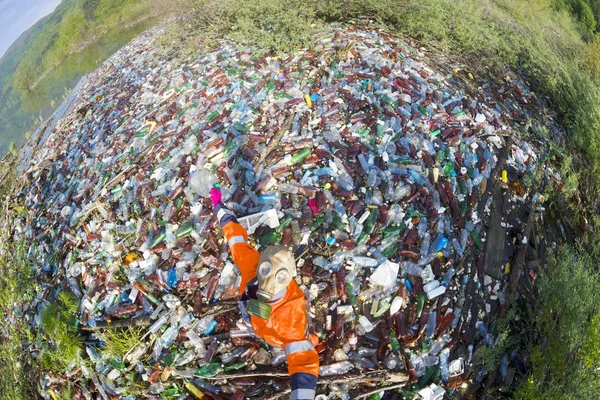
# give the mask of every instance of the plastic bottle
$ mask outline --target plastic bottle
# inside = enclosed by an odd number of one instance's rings
[[[449,334],[444,334],[441,338],[434,342],[432,346],[430,347],[429,352],[430,355],[436,355],[444,348],[446,344],[450,342],[451,338]]]
[[[417,377],[420,377],[424,375],[426,370],[423,360],[421,357],[414,353],[411,353],[409,363],[410,361],[410,363],[414,369]]]
[[[334,364],[325,365],[320,367],[319,376],[329,376],[340,375],[344,374],[348,372],[354,368],[353,364],[349,361],[341,361],[343,362],[332,363]]]
[[[493,340],[489,334],[483,322],[481,321],[477,321],[476,323],[476,327],[484,339],[487,344],[490,345],[493,343]]]
[[[203,197],[208,198],[210,195],[210,191],[214,186],[214,185],[218,184],[218,180],[216,176],[208,170],[200,169],[194,173],[190,179],[189,185],[193,191]]]
[[[448,286],[452,280],[455,274],[456,270],[454,267],[450,267],[444,276],[444,277],[441,283],[443,287],[444,286]]]
[[[151,333],[155,333],[168,321],[169,317],[169,314],[170,313],[166,312],[160,316],[150,327],[148,330]]]
[[[428,338],[432,338],[435,332],[437,312],[435,311],[431,311],[428,317],[426,329],[426,334]]]
[[[450,349],[446,348],[440,352],[439,360],[440,358],[440,370],[442,379],[445,384],[448,382],[449,374],[448,360],[449,358],[449,350]]]

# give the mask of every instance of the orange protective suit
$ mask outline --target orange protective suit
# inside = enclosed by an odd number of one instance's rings
[[[254,333],[265,340],[270,345],[283,348],[286,354],[292,389],[291,400],[313,400],[315,396],[316,384],[319,371],[319,359],[315,347],[318,343],[317,337],[313,334],[309,334],[306,313],[305,298],[303,293],[293,279],[282,297],[269,303],[272,308],[272,312],[268,320],[253,316],[249,316]],[[232,256],[240,271],[241,275],[240,295],[249,294],[248,287],[256,284],[256,270],[260,255],[247,241],[249,236],[246,231],[237,221],[233,213],[221,204],[217,204],[214,209],[229,246]]]

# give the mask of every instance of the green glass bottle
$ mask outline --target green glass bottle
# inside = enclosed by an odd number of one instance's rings
[[[463,217],[466,215],[467,209],[467,201],[464,201],[460,203],[461,205],[460,212]]]
[[[425,301],[425,295],[422,293],[417,296],[417,310],[416,317],[417,319],[420,318],[422,312],[424,307]]]
[[[471,232],[471,236],[477,248],[481,249],[483,247],[483,243],[478,233],[474,230],[472,231]]]
[[[239,362],[241,363],[237,363],[227,366],[224,367],[224,371],[226,372],[235,371],[244,368],[247,364],[244,362]]]
[[[115,358],[111,358],[110,360],[109,358],[108,364],[112,367],[120,371],[123,371],[125,367],[124,363],[120,360]]]
[[[373,208],[370,212],[369,216],[368,216],[363,225],[363,230],[358,239],[358,244],[361,245],[365,243],[369,236],[373,232],[375,225],[376,221],[379,215],[379,211],[378,208]]]
[[[224,370],[223,366],[219,363],[210,363],[200,368],[196,371],[196,375],[198,376],[205,377],[213,377],[220,373]]]
[[[399,354],[401,349],[401,346],[399,341],[396,336],[395,332],[392,330],[390,330],[389,335],[391,348],[393,353],[395,354]]]
[[[382,251],[382,253],[385,257],[389,258],[393,256],[398,252],[399,248],[397,243],[391,245]]]
[[[346,285],[347,285],[347,293],[350,303],[353,307],[357,307],[358,305],[358,300],[356,295],[354,292],[354,288],[352,284],[348,282]]]
[[[311,155],[311,149],[309,148],[305,148],[293,154],[291,158],[291,164],[295,165],[303,161]]]
[[[179,196],[175,201],[174,204],[177,210],[180,211],[182,207],[184,202],[183,197]]]
[[[421,378],[418,383],[418,386],[422,388],[428,385],[432,380],[436,374],[436,369],[440,368],[436,365],[435,365],[428,368],[427,368],[425,373]]]
[[[265,89],[267,92],[271,90],[275,87],[275,81],[273,80],[269,80],[269,82],[265,85]]]
[[[382,232],[385,236],[392,235],[396,236],[400,234],[406,227],[407,226],[403,223],[399,224],[401,225],[390,225],[382,230]]]
[[[292,217],[288,215],[286,215],[280,222],[280,224],[276,229],[277,232],[281,233],[287,226],[291,224],[292,220]]]
[[[150,248],[153,248],[157,246],[164,241],[166,237],[166,233],[163,231],[161,231],[154,239],[151,244]]]
[[[208,124],[214,120],[219,116],[219,112],[217,111],[213,111],[208,115],[206,120]]]
[[[281,239],[281,235],[278,231],[274,231],[272,232],[260,237],[258,240],[261,245],[272,245],[279,242]]]
[[[177,388],[169,388],[171,389],[164,390],[161,394],[161,396],[166,398],[171,397],[173,397],[181,394],[180,390]]]
[[[184,237],[190,234],[194,229],[194,225],[192,224],[188,224],[180,227],[176,233],[176,237],[179,238]]]
[[[310,227],[311,230],[314,231],[322,225],[325,221],[326,215],[323,213],[321,213],[314,218],[313,222]]]
[[[453,172],[454,172],[454,167],[453,163],[449,162],[447,163],[446,163],[443,170],[444,170],[444,175],[447,177],[451,177]]]

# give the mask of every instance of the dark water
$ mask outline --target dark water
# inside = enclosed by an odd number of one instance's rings
[[[60,66],[43,79],[35,89],[22,97],[19,111],[13,114],[14,118],[19,120],[19,127],[12,132],[4,132],[0,137],[0,157],[6,153],[5,149],[11,141],[22,143],[26,132],[31,128],[31,121],[40,116],[44,119],[48,118],[53,112],[55,108],[61,104],[66,92],[70,90],[78,83],[82,76],[94,71],[101,63],[142,32],[154,26],[157,20],[149,20],[131,27],[111,32],[101,39],[87,47],[81,52],[71,56],[61,62]]]

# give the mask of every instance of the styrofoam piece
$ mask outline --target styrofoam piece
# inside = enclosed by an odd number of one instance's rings
[[[256,229],[261,225],[266,224],[272,229],[278,227],[280,223],[275,208],[267,211],[254,214],[239,218],[238,217],[238,222],[244,227],[249,234],[253,234]]]
[[[380,285],[384,287],[388,287],[394,284],[396,281],[399,269],[399,264],[387,260],[379,266],[371,276],[369,280],[371,284],[375,284]]]
[[[437,288],[440,286],[440,282],[438,280],[434,280],[428,283],[423,286],[423,291],[427,293],[428,292]]]
[[[402,297],[398,296],[396,296],[392,302],[390,309],[390,315],[393,315],[401,309],[404,303],[404,299]]]
[[[452,361],[449,365],[449,376],[452,377],[458,376],[463,374],[464,372],[464,361],[462,357],[459,357],[459,358]]]
[[[426,293],[427,295],[428,300],[430,300],[437,297],[441,295],[446,292],[446,287],[444,286],[440,286],[436,288],[431,290]]]
[[[420,390],[418,393],[421,397],[424,400],[442,400],[444,396],[445,392],[445,390],[439,386],[435,384],[432,384]]]

